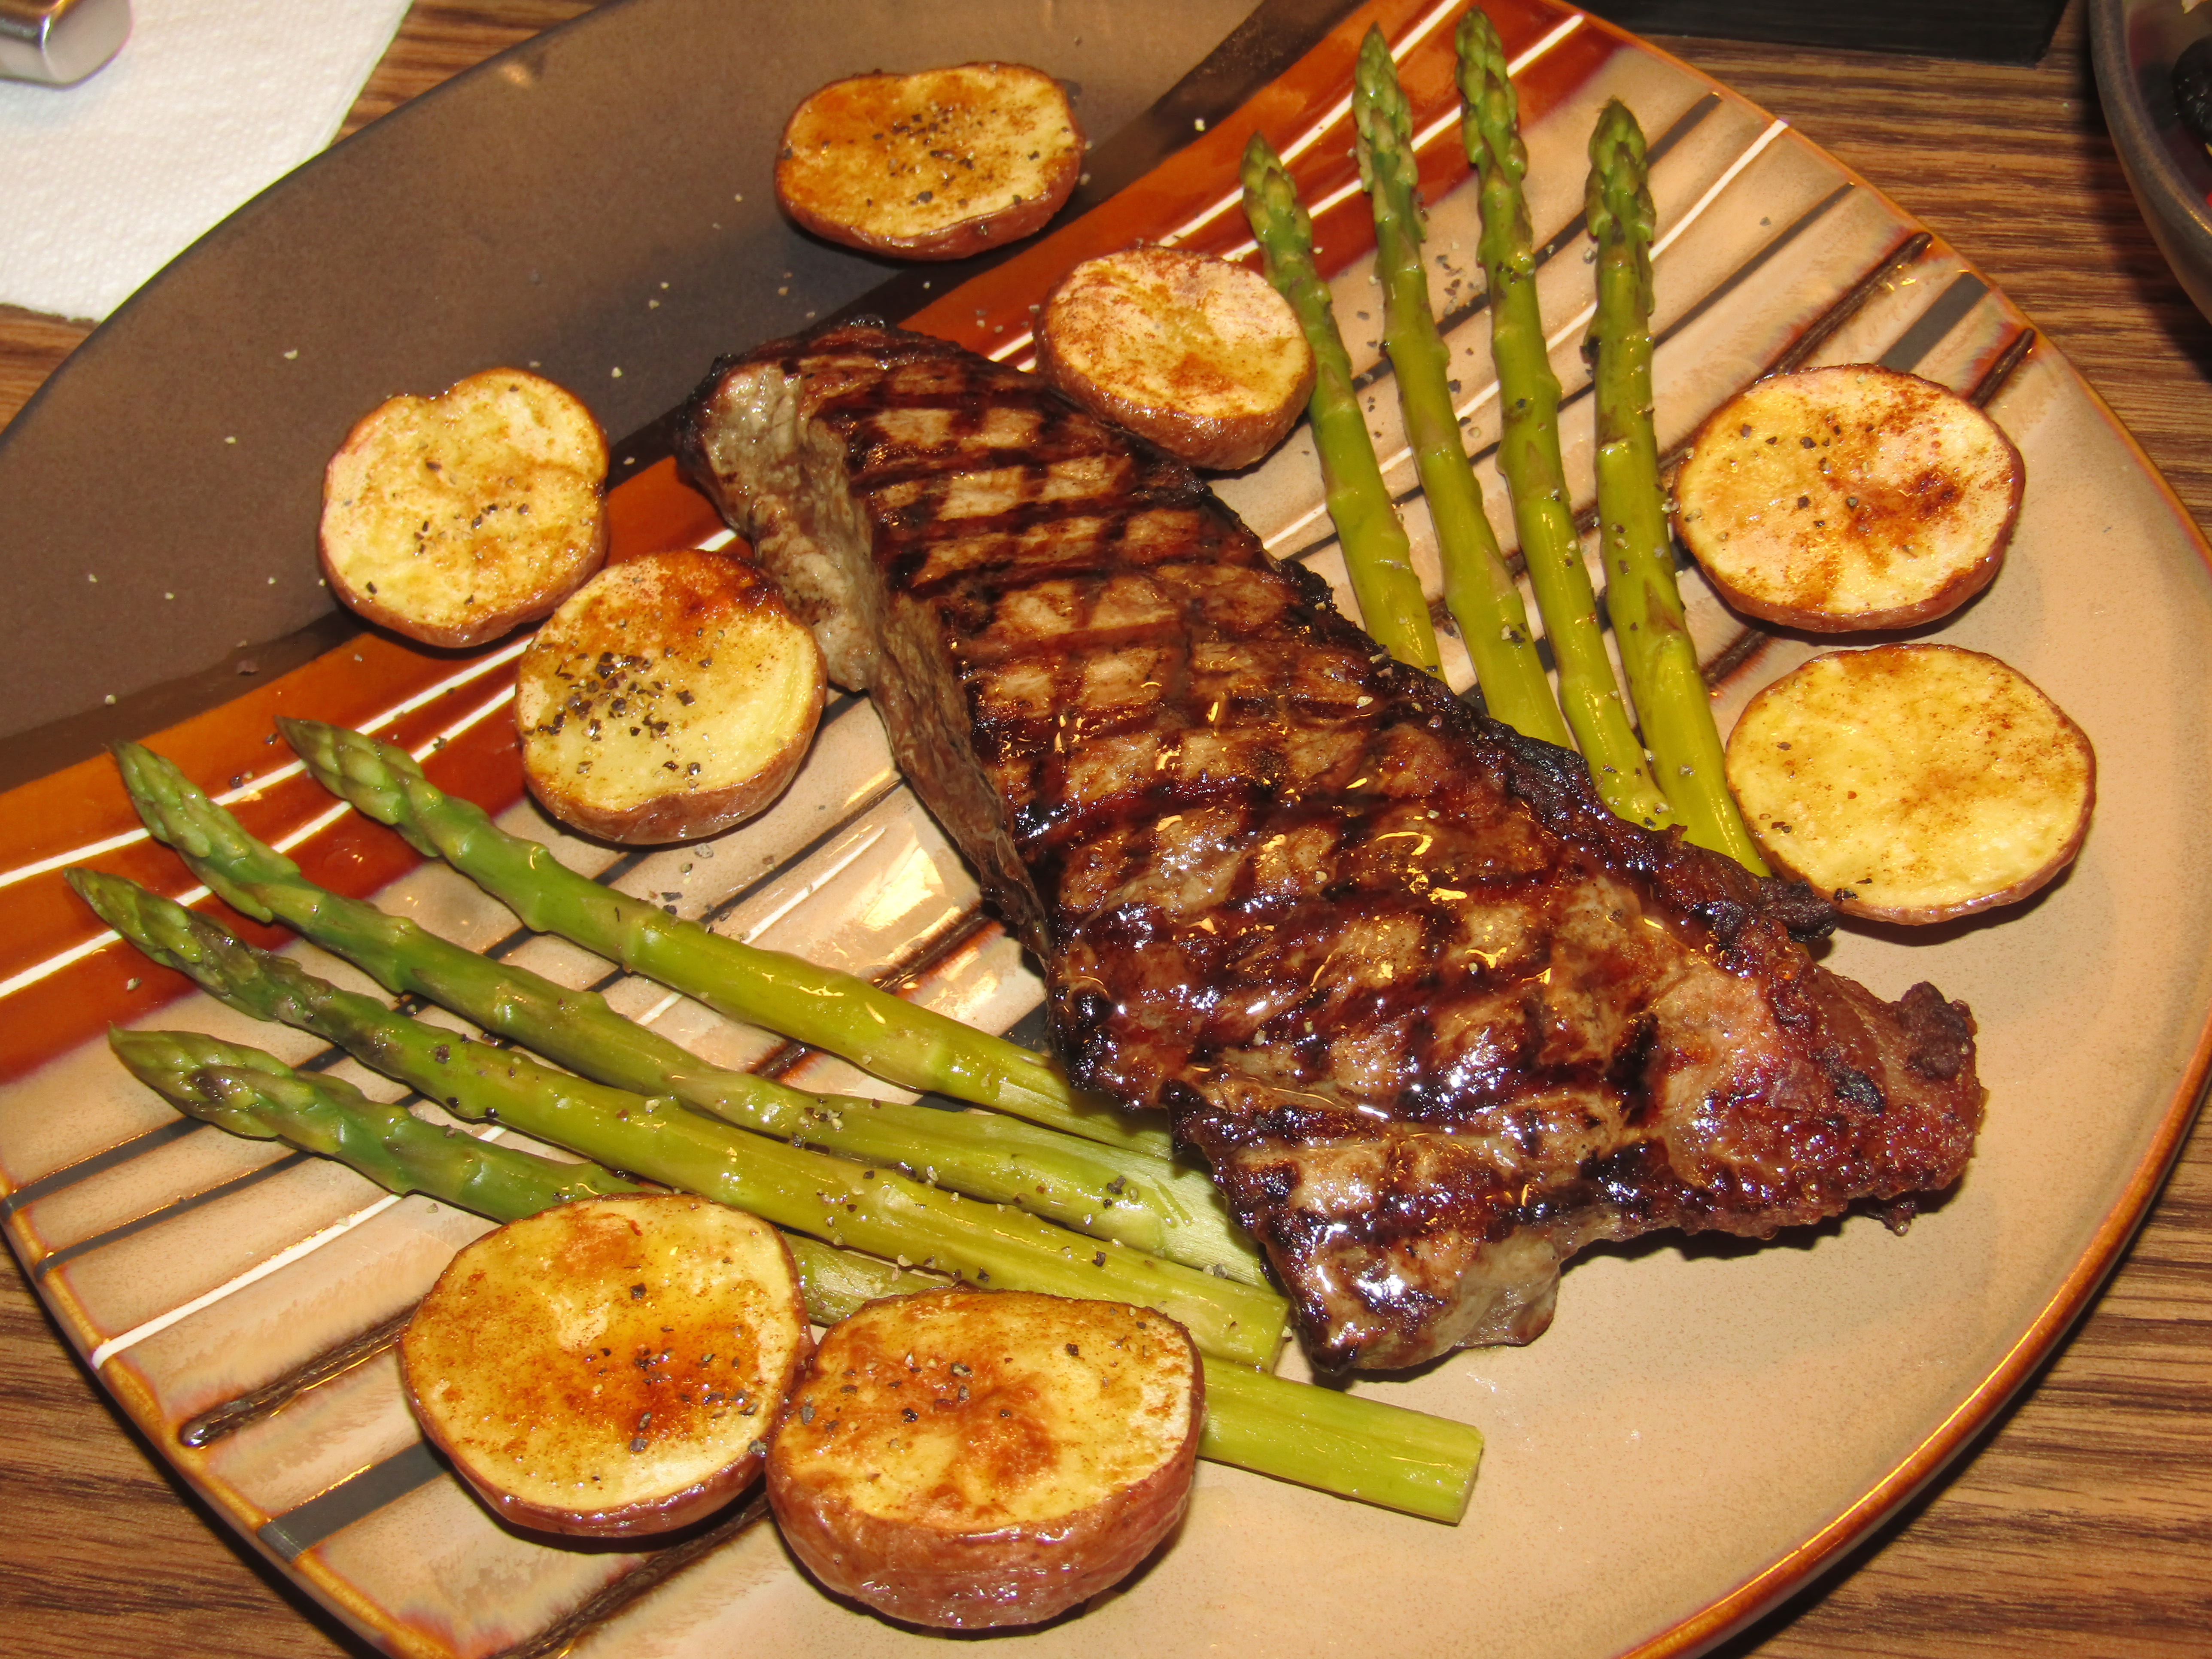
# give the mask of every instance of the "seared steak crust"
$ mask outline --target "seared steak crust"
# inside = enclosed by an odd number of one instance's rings
[[[1802,945],[1832,920],[1818,898],[1611,816],[1575,756],[1517,736],[1385,653],[1334,611],[1313,577],[1278,566],[1188,470],[1092,419],[1030,377],[933,340],[860,325],[775,343],[718,366],[688,414],[684,459],[823,636],[833,677],[875,696],[902,764],[1046,968],[1058,1041],[1074,1076],[1134,1107],[1164,1106],[1283,1279],[1316,1359],[1331,1366],[1401,1367],[1468,1343],[1528,1340],[1549,1322],[1560,1262],[1589,1242],[1673,1226],[1758,1236],[1955,1181],[1981,1115],[1969,1013],[1923,984],[1893,1006],[1813,963]]]

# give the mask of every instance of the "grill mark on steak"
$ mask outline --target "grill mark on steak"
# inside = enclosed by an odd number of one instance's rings
[[[1803,946],[1833,922],[1818,896],[1614,817],[1596,799],[1579,757],[1511,732],[1385,653],[1335,611],[1310,574],[1278,567],[1188,470],[1076,410],[1031,378],[921,337],[848,325],[720,363],[685,416],[684,458],[822,635],[833,676],[875,696],[902,767],[1045,967],[1057,1040],[1073,1076],[1135,1107],[1163,1106],[1266,1251],[1322,1364],[1400,1367],[1467,1343],[1529,1340],[1550,1320],[1560,1263],[1585,1244],[1670,1226],[1753,1236],[1949,1185],[1963,1169],[1981,1113],[1968,1011],[1919,985],[1895,1006],[1813,963]]]

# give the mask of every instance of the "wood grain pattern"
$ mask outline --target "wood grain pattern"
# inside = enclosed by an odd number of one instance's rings
[[[1868,1543],[1841,1573],[1720,1649],[1730,1659],[1819,1659],[1847,1655],[2203,1656],[2212,1648],[2212,1134],[2199,1130],[2124,1267],[2073,1340],[1972,1457]],[[2027,310],[2112,404],[2200,522],[2212,522],[2212,457],[2201,438],[2212,381],[2212,331],[2174,284],[2133,208],[2095,104],[2076,3],[2041,65],[2013,68],[1682,40],[1660,44],[1772,110],[1896,197],[1975,260]],[[0,1437],[9,1464],[9,1525],[0,1535],[0,1594],[13,1653],[299,1656],[368,1652],[193,1506],[65,1350],[13,1266],[0,1274]],[[584,0],[487,0],[468,6],[419,0],[349,121],[349,131],[492,52],[588,8]],[[0,309],[0,421],[6,420],[88,331],[81,325]]]

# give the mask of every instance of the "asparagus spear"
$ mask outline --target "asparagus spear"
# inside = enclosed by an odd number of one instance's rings
[[[416,1117],[402,1104],[374,1102],[343,1079],[295,1071],[263,1051],[190,1032],[131,1032],[111,1027],[109,1045],[129,1070],[184,1112],[244,1137],[276,1139],[345,1164],[395,1194],[420,1193],[501,1223],[572,1200],[640,1190],[638,1185],[594,1164],[559,1163],[517,1148],[483,1141]],[[834,1323],[873,1297],[933,1287],[942,1279],[824,1245],[802,1236],[785,1235],[799,1271],[810,1316],[817,1323]]]
[[[1282,1339],[1285,1304],[1271,1292],[1079,1235],[1006,1206],[975,1204],[894,1173],[745,1133],[660,1097],[619,1091],[544,1067],[513,1049],[492,1048],[395,1013],[375,999],[331,986],[286,959],[237,941],[211,921],[119,878],[76,868],[70,883],[116,931],[241,1012],[307,1029],[470,1121],[496,1121],[612,1167],[750,1211],[775,1224],[894,1259],[905,1255],[977,1282],[1059,1295],[1100,1297],[1155,1307],[1183,1322],[1203,1350],[1242,1364],[1271,1364]]]
[[[1209,1360],[1206,1363],[1206,1410],[1199,1455],[1208,1459],[1448,1523],[1456,1523],[1465,1511],[1483,1448],[1480,1432],[1468,1425],[1328,1388],[1303,1384],[1248,1369]]]
[[[283,719],[279,728],[319,781],[372,818],[393,827],[424,855],[445,858],[539,931],[551,932],[729,1015],[841,1056],[886,1081],[1000,1109],[1102,1144],[1166,1158],[1172,1151],[1164,1130],[1132,1126],[1114,1108],[1083,1100],[1036,1054],[893,996],[856,977],[819,968],[785,953],[750,946],[614,891],[562,866],[544,846],[501,831],[479,807],[436,789],[406,750],[362,734],[317,722]]]
[[[419,1192],[497,1220],[513,1219],[572,1200],[641,1190],[636,1183],[591,1164],[565,1164],[477,1139],[416,1117],[403,1103],[375,1102],[343,1079],[297,1072],[264,1051],[191,1033],[133,1032],[110,1027],[108,1044],[127,1069],[185,1113],[243,1137],[276,1140],[343,1163],[387,1190],[402,1194]]]
[[[1571,741],[1536,653],[1522,601],[1485,511],[1466,452],[1449,384],[1449,354],[1435,325],[1420,245],[1426,233],[1418,198],[1419,167],[1413,149],[1410,112],[1380,29],[1370,27],[1359,52],[1353,93],[1356,153],[1376,222],[1378,276],[1384,295],[1384,343],[1392,364],[1406,429],[1437,539],[1446,600],[1472,659],[1488,712],[1524,734],[1565,746]]]
[[[343,1162],[392,1192],[419,1191],[502,1223],[585,1194],[634,1190],[633,1184],[592,1164],[561,1164],[515,1148],[485,1143],[420,1120],[402,1106],[373,1102],[341,1079],[298,1073],[264,1052],[188,1033],[135,1033],[110,1029],[110,1044],[129,1069],[185,1111],[243,1135],[276,1139]],[[1478,1431],[1455,1423],[1329,1389],[1304,1386],[1234,1364],[1207,1365],[1207,1419],[1202,1431],[1201,1456],[1451,1523],[1462,1514],[1482,1449]],[[873,1297],[929,1287],[939,1279],[787,1232],[814,1322],[834,1324]]]
[[[1522,550],[1559,670],[1559,701],[1601,795],[1615,814],[1655,829],[1672,822],[1671,807],[1653,781],[1620,695],[1597,622],[1595,592],[1577,534],[1560,454],[1557,420],[1560,388],[1549,362],[1535,289],[1532,234],[1521,184],[1528,166],[1504,50],[1492,25],[1480,10],[1469,9],[1457,32],[1463,138],[1468,158],[1480,174],[1480,253],[1487,277],[1493,358],[1498,380],[1503,425],[1499,457],[1510,491]]]
[[[1595,464],[1601,553],[1614,635],[1656,775],[1690,842],[1733,857],[1759,875],[1769,874],[1725,782],[1723,750],[1679,592],[1659,477],[1653,413],[1650,246],[1656,224],[1645,163],[1645,138],[1631,111],[1615,99],[1603,111],[1590,139],[1585,221],[1597,247],[1596,309],[1582,348],[1593,368],[1597,433]]]
[[[1316,362],[1316,381],[1307,408],[1331,515],[1366,631],[1401,661],[1436,675],[1441,665],[1425,597],[1413,568],[1408,539],[1381,471],[1354,387],[1352,365],[1334,317],[1328,290],[1315,264],[1310,220],[1287,173],[1263,134],[1253,134],[1241,165],[1244,210],[1262,253],[1266,276],[1293,308]]]
[[[520,968],[496,963],[366,903],[332,893],[307,880],[292,861],[254,838],[167,759],[127,742],[113,751],[128,791],[151,834],[175,848],[210,889],[248,915],[282,921],[366,971],[392,992],[420,995],[599,1082],[644,1094],[672,1094],[688,1105],[757,1132],[903,1168],[970,1195],[1014,1203],[1082,1231],[1256,1285],[1267,1282],[1255,1250],[1236,1226],[1205,1173],[1183,1164],[1101,1146],[996,1113],[956,1113],[855,1097],[814,1096],[750,1073],[716,1067],[617,1013],[593,992],[567,989]]]

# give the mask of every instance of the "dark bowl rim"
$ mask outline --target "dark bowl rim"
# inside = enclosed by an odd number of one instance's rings
[[[2136,67],[2129,52],[2130,17],[2141,9],[2140,0],[2088,0],[2088,35],[2096,83],[2104,116],[2119,157],[2145,210],[2156,216],[2165,228],[2187,240],[2192,256],[2212,270],[2212,203],[2185,174],[2165,143],[2165,129],[2155,123],[2140,95]],[[2179,5],[2179,0],[2152,0],[2153,3]]]

